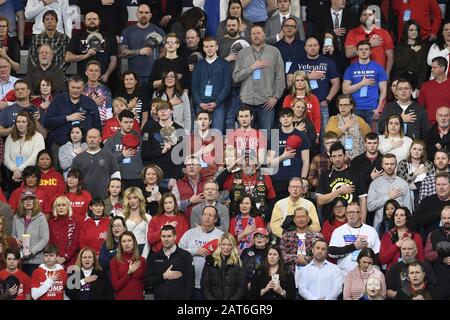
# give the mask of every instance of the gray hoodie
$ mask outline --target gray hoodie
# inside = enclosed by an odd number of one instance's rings
[[[12,236],[21,239],[22,235],[26,233],[31,235],[30,242],[30,249],[32,253],[32,257],[22,262],[25,264],[39,264],[43,263],[43,250],[49,241],[49,229],[46,217],[43,213],[40,213],[35,216],[31,218],[29,225],[25,228],[25,220],[15,215],[13,221],[13,227]]]

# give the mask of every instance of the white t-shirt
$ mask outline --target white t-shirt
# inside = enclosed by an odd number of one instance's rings
[[[368,244],[368,247],[372,249],[376,254],[379,253],[380,247],[380,240],[376,231],[374,228],[368,225],[364,224],[359,228],[350,227],[347,223],[339,227],[333,231],[330,243],[330,247],[343,247],[347,245],[352,244],[358,237],[366,239]],[[357,265],[356,259],[359,254],[360,250],[356,250],[342,258],[337,260],[337,264],[341,269],[345,275],[349,272],[353,270]]]

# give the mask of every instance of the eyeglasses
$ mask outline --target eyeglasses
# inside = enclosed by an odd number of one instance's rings
[[[253,237],[257,239],[263,239],[267,237],[261,234],[258,234]]]
[[[359,210],[357,211],[347,211],[347,214],[357,214],[362,212]]]
[[[171,45],[178,44],[178,41],[167,41],[164,43]]]
[[[295,25],[290,25],[286,24],[282,26],[286,28],[292,29],[298,27]]]
[[[341,204],[342,205],[336,205],[335,204],[334,209],[341,209],[345,207],[345,206]]]

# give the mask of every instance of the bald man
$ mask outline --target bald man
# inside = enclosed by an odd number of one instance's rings
[[[120,169],[116,159],[112,153],[101,149],[100,145],[101,139],[101,135],[99,129],[93,128],[87,132],[86,141],[88,146],[87,150],[77,155],[74,159],[72,165],[72,169],[78,169],[81,173],[81,177],[85,184],[87,189],[91,194],[93,198],[105,199],[107,195],[108,184],[111,178],[121,178]]]

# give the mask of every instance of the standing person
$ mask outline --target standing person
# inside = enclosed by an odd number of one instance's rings
[[[67,279],[67,274],[64,269],[57,261],[58,247],[52,243],[45,246],[43,251],[44,261],[33,273],[31,277],[31,295],[34,300],[64,300],[64,289]]]
[[[313,37],[309,37],[306,41],[305,45],[306,57],[301,60],[293,62],[293,64],[288,71],[287,80],[287,85],[292,86],[292,78],[291,74],[298,70],[304,71],[308,74],[309,85],[312,91],[316,96],[320,102],[321,126],[322,129],[321,134],[323,135],[324,131],[323,131],[329,119],[329,105],[340,89],[340,80],[336,65],[331,59],[320,54],[320,46],[318,40]]]
[[[57,30],[58,20],[58,14],[53,10],[46,10],[42,17],[44,29],[40,34],[33,34],[31,38],[31,42],[28,54],[29,56],[29,62],[34,66],[39,66],[38,55],[38,50],[44,43],[48,44],[53,48],[54,52],[53,58],[51,63],[63,71],[66,71],[69,65],[65,63],[64,59],[66,50],[71,38],[64,33]]]
[[[113,300],[113,290],[107,274],[100,266],[96,253],[93,249],[86,247],[81,250],[76,260],[76,265],[77,267],[72,274],[68,274],[69,277],[79,271],[79,284],[75,283],[75,287],[73,284],[69,290],[69,286],[65,286],[65,294],[72,300]]]
[[[22,250],[22,270],[30,276],[39,266],[44,260],[43,249],[48,244],[49,238],[49,229],[46,217],[42,212],[34,191],[26,189],[24,189],[21,194],[20,201],[14,217],[12,235],[16,239],[19,246]],[[29,238],[29,247],[24,247],[24,242],[26,238]]]
[[[244,249],[252,246],[254,242],[252,242],[255,230],[259,228],[265,228],[265,224],[261,217],[256,214],[256,206],[254,200],[251,196],[247,194],[243,194],[236,202],[234,217],[230,221],[230,227],[229,231],[237,240],[237,246],[240,254]]]
[[[57,158],[59,147],[65,144],[69,139],[69,132],[74,124],[82,124],[85,131],[94,128],[101,129],[101,122],[97,107],[94,101],[90,98],[81,94],[84,86],[84,81],[80,76],[76,75],[70,78],[68,82],[68,93],[63,93],[56,95],[50,104],[44,122],[45,127],[51,131],[48,138],[52,149],[52,153],[55,159]]]
[[[112,178],[109,183],[108,188],[108,196],[104,199],[105,211],[105,215],[110,216],[115,216],[122,212],[123,206],[122,192],[123,188],[122,187],[122,183],[121,179],[117,178]]]
[[[124,191],[123,198],[124,199],[122,212],[119,215],[124,217],[127,226],[127,230],[133,232],[136,238],[140,253],[142,257],[146,258],[150,250],[147,240],[148,227],[151,219],[150,215],[146,213],[145,206],[145,199],[140,188],[136,187],[129,187]]]
[[[388,153],[394,154],[398,162],[406,159],[408,155],[409,150],[413,142],[411,138],[405,135],[404,126],[405,126],[401,115],[393,114],[386,118],[385,124],[385,128],[383,134],[379,135],[379,144],[378,149],[384,156]]]
[[[267,255],[263,263],[262,268],[255,272],[251,282],[251,297],[257,300],[293,300],[295,296],[295,282],[294,275],[288,267],[284,265],[281,249],[277,246],[270,246],[267,252]]]
[[[97,256],[98,255],[101,247],[106,238],[108,227],[110,222],[110,218],[104,215],[104,205],[102,200],[98,198],[95,198],[90,202],[89,207],[88,216],[81,225],[81,229],[79,241],[79,247],[82,248],[89,247],[96,251]]]
[[[127,109],[133,112],[134,115],[133,130],[140,133],[140,125],[136,118],[138,116],[137,112],[136,107],[128,107],[125,98],[121,97],[116,97],[112,102],[112,108],[113,116],[105,121],[102,128],[102,141],[104,142],[108,139],[115,135],[120,129],[120,125],[119,114],[123,111]]]
[[[345,51],[347,58],[352,59],[352,64],[358,60],[358,44],[362,41],[367,41],[372,49],[369,53],[370,59],[379,64],[384,70],[388,79],[394,63],[394,43],[388,31],[376,25],[375,20],[376,20],[374,8],[369,9],[368,5],[364,4],[360,10],[360,19],[361,25],[349,31],[346,37],[345,44]]]
[[[71,208],[69,198],[62,196],[60,196],[55,199],[53,206],[53,218],[49,220],[49,226],[50,234],[49,243],[55,245],[58,249],[56,262],[66,268],[74,265],[78,253],[79,247],[80,225],[78,220],[72,216],[73,213]]]
[[[381,166],[383,170],[383,175],[374,180],[369,187],[367,200],[368,212],[375,212],[375,216],[373,222],[373,226],[377,231],[383,218],[383,207],[386,201],[394,199],[402,206],[407,207],[412,213],[414,204],[413,196],[410,191],[408,183],[400,177],[396,175],[397,161],[395,155],[390,153],[388,153],[383,156]]]
[[[385,265],[388,271],[393,264],[397,263],[401,256],[400,249],[405,239],[413,239],[416,243],[418,251],[416,257],[417,261],[424,261],[424,249],[421,236],[415,231],[412,215],[408,208],[404,207],[400,207],[395,210],[393,219],[394,221],[394,227],[382,236],[379,257],[380,264]]]
[[[238,300],[244,298],[246,284],[245,279],[245,271],[242,266],[235,239],[230,233],[224,233],[219,239],[217,249],[210,255],[206,259],[205,266],[202,273],[201,286],[203,290],[205,300]]]
[[[170,191],[160,186],[161,182],[163,178],[163,173],[160,167],[154,164],[150,164],[145,166],[141,173],[141,179],[144,187],[142,190],[144,196],[146,200],[146,211],[149,215],[153,216],[157,214],[158,206],[163,194]]]
[[[132,111],[128,110],[123,110],[119,115],[120,129],[116,134],[108,139],[104,144],[103,150],[113,155],[119,165],[121,178],[125,188],[133,186],[141,186],[140,175],[142,169],[141,144],[142,144],[141,137],[139,132],[134,131],[134,115]]]
[[[308,228],[311,224],[311,220],[309,216],[309,212],[303,207],[299,207],[294,212],[293,220],[286,227],[281,238],[280,247],[282,252],[282,256],[286,267],[290,268],[295,276],[295,286],[299,288],[299,271],[312,260],[312,247],[315,241],[319,239],[323,239],[323,235],[317,232],[313,232]]]
[[[12,231],[7,229],[12,229],[7,225],[8,223],[7,218],[6,218],[4,213],[0,213],[0,270],[5,269],[3,268],[7,267],[6,262],[6,256],[3,254],[5,253],[7,249],[17,250],[18,248],[18,244],[15,238],[11,236],[10,231]]]
[[[450,21],[444,21],[441,25],[436,41],[431,45],[428,52],[427,62],[430,67],[432,64],[432,60],[437,57],[443,57],[450,63],[448,55],[448,49],[450,42]],[[449,71],[447,66],[446,71],[448,77]],[[432,73],[431,78],[436,77]]]
[[[102,72],[101,81],[107,83],[109,79],[116,67],[118,62],[117,55],[117,42],[110,33],[106,32],[100,30],[100,19],[97,13],[90,11],[85,14],[84,19],[84,23],[86,30],[74,35],[71,39],[65,55],[65,63],[77,63],[77,74],[85,74],[87,63],[92,60],[96,60],[100,62]]]
[[[316,240],[313,245],[312,250],[313,260],[300,270],[298,284],[299,282],[299,294],[306,300],[337,300],[342,291],[343,275],[339,267],[325,259],[328,253],[328,244],[323,240]]]
[[[125,70],[122,74],[120,78],[120,82],[119,91],[115,98],[123,97],[125,100],[125,104],[126,108],[130,109],[135,115],[135,119],[139,122],[141,130],[149,119],[150,104],[148,103],[148,99],[147,94],[144,90],[141,84],[139,77],[136,72],[129,70]]]
[[[238,18],[239,22],[239,27],[238,31],[242,38],[248,41],[250,40],[250,31],[253,23],[247,19],[244,15],[244,9],[242,4],[240,0],[229,0],[228,3],[227,17],[234,17]],[[219,23],[217,31],[217,39],[220,43],[227,32],[227,18]]]
[[[191,106],[189,100],[188,94],[182,87],[180,81],[177,76],[177,72],[172,69],[168,69],[162,73],[162,82],[161,86],[153,95],[154,98],[157,97],[170,102],[174,109],[173,120],[180,125],[189,132],[191,129]]]
[[[436,115],[437,109],[443,106],[450,106],[450,96],[447,94],[450,89],[450,81],[447,76],[447,69],[449,64],[445,57],[439,56],[432,59],[431,66],[431,73],[433,77],[431,80],[424,82],[420,89],[420,93],[418,99],[418,104],[424,107],[428,116],[429,123],[432,125],[436,122]]]
[[[115,300],[144,300],[144,278],[147,268],[147,263],[145,259],[140,256],[137,242],[134,234],[130,231],[125,231],[119,238],[119,244],[116,256],[110,261],[111,283],[115,293]]]
[[[19,283],[16,284],[16,288],[13,287],[9,289],[17,289],[14,300],[31,300],[31,278],[24,272],[18,268],[20,261],[20,250],[9,248],[4,250],[4,252],[2,252],[2,256],[4,256],[6,261],[5,269],[0,269],[0,280],[6,280],[9,278],[13,277],[17,279]]]
[[[70,38],[72,35],[72,17],[69,10],[69,0],[42,2],[38,0],[31,0],[27,2],[25,8],[25,18],[28,20],[34,20],[33,28],[32,33],[36,35],[41,34],[44,30],[43,19],[47,11],[52,10],[56,12],[58,18],[57,28],[56,26],[58,32],[64,33]]]
[[[176,242],[177,236],[175,227],[171,225],[166,225],[161,228],[160,235],[162,248],[148,257],[148,269],[145,278],[145,287],[150,286],[154,288],[155,296],[155,300],[190,300],[193,292],[195,275],[194,274],[194,263],[191,254],[177,245]]]
[[[371,60],[370,56],[372,51],[372,46],[370,42],[366,40],[362,40],[356,44],[356,53],[358,60],[346,69],[343,80],[342,88],[343,94],[351,94],[356,103],[355,113],[361,117],[371,126],[374,120],[378,120],[384,107],[387,91],[387,83],[388,77],[381,65],[376,62]]]
[[[176,228],[176,234],[178,235],[177,244],[181,238],[188,229],[189,231],[189,226],[185,218],[179,211],[176,198],[173,193],[169,192],[163,195],[159,203],[158,211],[156,215],[152,217],[148,227],[147,240],[152,249],[152,252],[157,252],[161,249],[163,245],[161,241],[160,234],[161,227],[165,225],[171,225]]]
[[[381,290],[381,294],[384,298],[386,295],[386,288],[385,279],[383,273],[375,265],[376,260],[376,256],[374,252],[371,248],[362,248],[356,258],[357,264],[355,268],[348,273],[345,277],[344,286],[343,296],[344,300],[359,300],[364,293],[368,280],[372,276],[380,277],[382,286]]]
[[[329,244],[331,239],[332,234],[334,230],[343,225],[347,222],[346,217],[346,208],[348,204],[344,199],[340,198],[336,198],[329,204],[328,208],[331,208],[331,213],[325,212],[324,216],[324,220],[321,231],[327,244]]]
[[[86,184],[86,188],[94,198],[97,197],[101,199],[105,198],[107,194],[107,187],[111,178],[120,177],[120,168],[115,157],[108,151],[101,149],[100,145],[101,139],[100,131],[96,128],[88,130],[86,139],[87,141],[88,149],[75,157],[72,164],[72,169],[78,169],[81,173],[81,177]]]
[[[179,243],[180,248],[184,249],[192,255],[195,272],[194,299],[199,300],[203,300],[203,293],[200,285],[202,272],[204,267],[205,257],[212,252],[215,247],[214,244],[223,233],[224,232],[214,227],[218,219],[218,210],[213,206],[205,206],[202,211],[199,225],[194,226],[184,234]]]
[[[9,171],[10,179],[16,186],[22,177],[22,173],[25,167],[36,164],[37,153],[45,148],[44,138],[41,133],[37,132],[36,125],[29,112],[25,111],[21,111],[17,115],[11,134],[6,138],[4,154],[4,164]]]
[[[435,153],[439,150],[444,150],[448,152],[450,151],[450,136],[449,132],[450,124],[450,107],[444,106],[440,107],[436,110],[436,123],[430,127],[430,128],[425,134],[424,139],[427,149],[428,160],[433,161]]]
[[[265,42],[272,45],[284,38],[284,33],[283,26],[284,22],[288,19],[294,19],[297,25],[297,32],[296,37],[304,41],[305,39],[305,32],[301,20],[292,13],[291,12],[291,0],[277,0],[278,11],[271,16],[266,22],[264,28],[265,33],[267,36]]]
[[[81,153],[87,150],[87,143],[85,142],[86,138],[86,134],[83,128],[80,124],[76,124],[71,127],[69,134],[69,141],[60,147],[58,153],[59,166],[63,171],[63,176],[67,181],[68,173],[72,166],[73,161],[76,156]]]
[[[404,123],[404,134],[413,139],[423,139],[429,128],[428,117],[425,109],[416,102],[412,100],[412,88],[410,80],[398,79],[396,90],[398,100],[389,102],[384,109],[381,115],[379,125],[379,133],[383,132],[385,128],[385,123],[387,118],[394,114],[400,115]]]
[[[407,79],[411,82],[412,88],[416,96],[418,91],[423,83],[425,82],[428,71],[427,61],[428,45],[421,38],[421,28],[418,22],[414,20],[410,20],[405,23],[400,43],[399,42],[395,49],[395,63],[393,72],[394,76]]]
[[[422,31],[419,33],[422,40],[431,42],[435,40],[437,37],[442,18],[441,10],[438,4],[438,1],[432,0],[410,0],[406,2],[399,0],[393,0],[391,3],[394,14],[398,17],[398,40],[399,42],[404,29],[408,27],[407,21],[414,20],[422,27]]]
[[[128,60],[128,68],[132,71],[138,74],[140,82],[144,88],[146,88],[154,63],[158,59],[163,48],[162,47],[163,39],[166,34],[160,27],[150,22],[152,17],[152,13],[149,5],[142,3],[137,8],[136,14],[137,20],[136,24],[129,26],[123,30],[119,57]]]
[[[70,169],[67,176],[66,188],[64,194],[69,200],[70,204],[73,214],[73,218],[77,220],[81,225],[87,216],[88,208],[89,204],[92,200],[92,195],[88,191],[84,189],[84,184],[81,178],[81,174],[79,170],[75,169]]]
[[[351,202],[346,209],[346,213],[347,223],[334,230],[330,242],[329,257],[339,259],[337,264],[341,269],[345,276],[356,267],[359,255],[361,255],[362,249],[370,248],[373,252],[378,253],[380,248],[380,241],[377,233],[374,228],[363,223],[361,218],[361,210],[360,205],[356,202]]]
[[[36,164],[41,172],[39,186],[43,191],[49,195],[50,206],[52,205],[55,198],[63,194],[65,189],[65,185],[63,176],[53,167],[53,161],[50,150],[43,150],[39,151],[36,160]]]
[[[371,130],[367,123],[360,116],[355,115],[354,108],[356,107],[352,96],[347,94],[348,95],[340,95],[336,100],[336,102],[339,112],[336,116],[332,116],[329,120],[324,131],[332,131],[336,133],[347,151],[348,156],[351,160],[357,156],[364,152],[364,138],[367,133],[371,132]]]
[[[285,88],[284,69],[284,64],[280,53],[275,47],[265,44],[265,36],[263,28],[257,25],[252,27],[251,32],[251,46],[240,50],[238,56],[233,73],[233,80],[237,83],[241,83],[241,87],[240,98],[243,104],[250,106],[255,114],[258,128],[268,130],[267,138],[270,142],[270,130],[274,123],[274,117],[275,113],[274,109],[275,105],[282,96]]]
[[[203,49],[206,55],[205,59],[196,63],[192,76],[192,91],[193,99],[197,112],[204,110],[212,112],[212,127],[223,133],[225,124],[225,99],[229,96],[231,87],[231,76],[229,64],[224,58],[217,56],[218,46],[217,41],[211,37],[206,37],[203,42]]]
[[[111,218],[108,229],[106,239],[101,248],[98,257],[100,265],[102,269],[107,275],[110,280],[110,262],[115,256],[117,252],[119,244],[119,238],[127,229],[126,223],[124,218],[119,216],[115,216]]]
[[[436,189],[435,185],[436,181],[436,177],[438,173],[447,174],[449,171],[449,162],[450,156],[448,152],[444,149],[440,149],[435,152],[433,162],[434,167],[434,171],[427,172],[426,177],[422,181],[419,191],[419,203],[426,197],[436,194]]]

